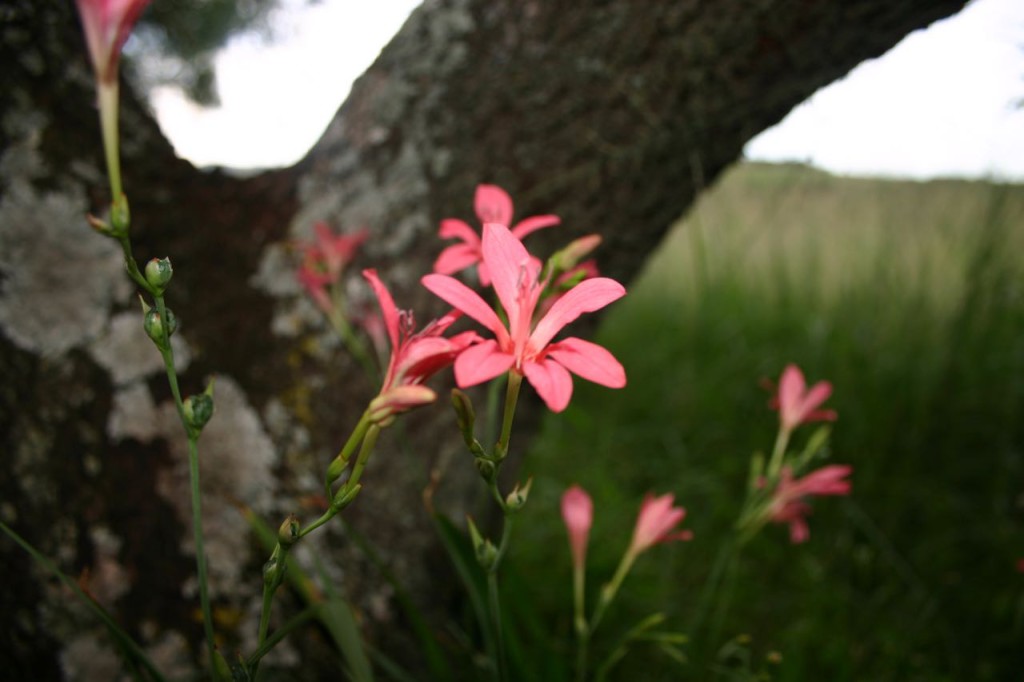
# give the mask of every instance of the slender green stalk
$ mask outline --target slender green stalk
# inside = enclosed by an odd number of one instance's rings
[[[57,577],[64,586],[82,600],[109,630],[112,636],[123,649],[129,664],[135,667],[140,664],[155,682],[166,682],[163,676],[140,647],[114,620],[101,605],[85,592],[77,582],[58,568],[56,564],[45,556],[7,525],[0,521],[0,529],[33,558],[39,564],[50,573]]]
[[[791,433],[789,429],[780,427],[773,449],[767,472],[767,478],[771,481],[776,480],[781,470],[785,453]]]
[[[123,195],[118,148],[118,110],[119,88],[117,79],[107,82],[99,82],[97,89],[97,93],[100,111],[101,129],[110,186],[113,202],[117,203]]]
[[[496,669],[497,679],[501,682],[507,682],[508,676],[502,621],[500,599],[498,588],[497,570],[489,570],[487,574],[488,588],[488,597],[496,643]]]
[[[191,499],[191,507],[193,523],[193,532],[196,556],[197,577],[199,588],[200,603],[203,620],[204,634],[211,662],[211,666],[215,676],[219,675],[216,660],[216,647],[213,630],[212,615],[208,589],[207,566],[204,544],[204,536],[202,527],[201,498],[199,472],[198,451],[195,439],[190,436],[188,440],[189,446],[189,464]]]
[[[576,679],[580,682],[585,681],[587,663],[589,639],[588,625],[585,614],[585,565],[581,562],[573,567],[574,626],[577,638],[577,648]]]

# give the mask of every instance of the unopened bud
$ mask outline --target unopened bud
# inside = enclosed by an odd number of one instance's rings
[[[509,511],[518,511],[524,506],[528,498],[532,483],[531,477],[521,489],[517,484],[511,492],[506,496],[506,505]]]
[[[459,428],[468,446],[474,439],[475,413],[471,400],[464,392],[454,387],[451,393],[451,401],[456,414],[457,422]]]
[[[286,573],[287,567],[287,563],[280,558],[278,552],[275,551],[274,555],[264,564],[263,571],[264,585],[274,590],[282,583]]]
[[[601,236],[597,234],[590,234],[575,240],[552,256],[555,269],[561,272],[566,272],[574,268],[588,255],[599,246],[602,240]]]
[[[484,570],[488,570],[493,566],[497,556],[497,550],[491,542],[483,537],[472,520],[472,518],[467,516],[467,521],[474,552],[478,563]]]
[[[496,474],[496,466],[493,461],[485,457],[477,456],[474,460],[477,469],[482,478],[489,484],[494,482]]]
[[[128,201],[125,195],[123,194],[115,198],[111,206],[110,215],[110,227],[111,235],[118,238],[127,236],[130,224],[130,213]]]
[[[188,397],[184,400],[183,409],[186,422],[193,436],[197,436],[213,416],[214,408],[214,403],[212,395],[213,382],[211,381],[207,389],[204,393]]]
[[[331,503],[331,507],[336,511],[340,511],[352,503],[362,488],[362,484],[358,483],[350,489],[347,485],[338,491]]]
[[[164,308],[167,314],[166,325],[158,310],[154,308],[151,308],[145,312],[144,323],[144,328],[147,334],[159,348],[165,349],[165,338],[164,334],[166,326],[166,334],[168,338],[175,332],[177,324],[176,319],[173,313],[169,308]]]
[[[330,464],[325,475],[326,485],[329,486],[338,480],[348,465],[348,459],[339,454]]]
[[[278,542],[284,548],[288,548],[295,544],[299,539],[299,534],[300,526],[298,518],[294,515],[289,515],[281,525],[278,531]]]
[[[146,281],[152,286],[156,294],[160,294],[165,290],[173,275],[173,271],[171,263],[168,258],[157,259],[153,258],[147,264],[144,272]]]

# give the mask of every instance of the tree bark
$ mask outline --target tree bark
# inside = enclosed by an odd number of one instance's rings
[[[123,160],[138,259],[170,255],[176,272],[167,299],[179,316],[185,393],[200,391],[206,376],[217,375],[217,415],[200,443],[213,595],[225,648],[252,649],[264,551],[256,546],[236,505],[249,505],[275,526],[289,511],[314,519],[320,476],[376,388],[339,349],[295,282],[286,246],[321,219],[347,231],[366,226],[373,235],[349,275],[357,302],[370,302],[358,269],[377,266],[400,304],[426,316],[442,309],[416,284],[442,247],[435,235],[440,218],[472,218],[472,190],[478,182],[498,183],[515,197],[517,215],[558,212],[564,226],[530,238],[540,253],[589,231],[602,233],[601,271],[627,282],[698,193],[738,158],[745,141],[781,119],[792,107],[866,58],[878,56],[909,32],[956,11],[965,3],[952,0],[787,0],[695,2],[445,0],[421,6],[359,82],[313,151],[297,166],[246,177],[195,168],[176,157],[144,106],[126,91],[122,112]],[[193,672],[202,656],[194,586],[182,433],[175,421],[158,355],[142,332],[140,317],[116,247],[87,228],[83,217],[108,203],[90,72],[72,3],[13,0],[0,9],[4,70],[0,170],[0,399],[0,517],[75,576],[171,671]],[[459,516],[475,500],[475,473],[451,436],[453,419],[443,404],[419,411],[384,437],[364,480],[365,492],[343,516],[381,551],[388,566],[427,610],[444,607],[433,572],[439,558],[420,495],[432,469],[444,472],[436,503]],[[5,576],[0,609],[6,616],[0,665],[14,679],[113,679],[121,666],[97,621],[4,535],[0,547]],[[311,537],[362,615],[370,639],[394,637],[393,589],[338,526]],[[317,638],[294,638],[274,662],[288,679],[316,679],[332,665],[317,655]],[[520,453],[530,431],[529,422],[515,437]]]

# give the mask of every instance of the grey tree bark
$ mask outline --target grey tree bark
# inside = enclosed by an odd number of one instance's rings
[[[320,218],[346,230],[366,226],[374,233],[350,275],[357,300],[360,266],[378,266],[400,304],[426,315],[440,309],[416,283],[441,248],[434,235],[441,217],[470,217],[475,184],[492,181],[511,191],[519,215],[558,212],[565,226],[530,243],[542,249],[589,231],[603,234],[602,271],[627,282],[700,190],[738,157],[746,140],[781,119],[794,105],[865,59],[879,55],[909,32],[957,11],[963,0],[774,0],[701,2],[445,0],[425,3],[361,79],[314,150],[297,166],[246,177],[198,169],[176,158],[145,107],[128,91],[122,116],[125,186],[131,200],[137,257],[171,256],[176,274],[167,298],[179,316],[185,392],[199,392],[207,375],[217,375],[217,414],[200,443],[213,595],[225,648],[252,649],[264,552],[253,542],[237,505],[247,505],[275,525],[290,511],[313,519],[320,476],[375,388],[339,350],[293,280],[286,245]],[[201,630],[197,621],[183,444],[157,354],[142,332],[138,308],[114,246],[86,228],[83,216],[107,203],[92,84],[73,4],[10,0],[1,10],[3,81],[0,175],[0,517],[83,583],[168,670],[188,676],[201,658]],[[432,469],[444,472],[436,500],[454,514],[473,504],[474,473],[450,436],[452,416],[441,405],[422,410],[385,437],[365,478],[366,490],[345,518],[381,551],[385,562],[428,611],[444,608],[444,593],[433,574],[440,561],[420,495]],[[120,664],[96,620],[4,536],[0,667],[10,679],[115,679]],[[371,639],[391,638],[396,618],[392,588],[339,525],[310,539],[331,557],[332,575],[353,598]],[[316,636],[286,645],[274,663],[290,679],[316,679],[329,669]],[[515,442],[521,451],[529,432],[528,423]]]

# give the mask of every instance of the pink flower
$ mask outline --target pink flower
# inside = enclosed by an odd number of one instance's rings
[[[418,333],[414,333],[414,320],[411,311],[399,311],[390,294],[373,269],[366,269],[362,273],[371,285],[377,298],[391,345],[391,355],[379,395],[370,403],[374,421],[383,421],[392,415],[435,400],[437,394],[421,384],[435,373],[451,364],[457,356],[481,338],[474,332],[468,331],[449,338],[441,336],[453,322],[461,316],[461,312],[453,311],[430,323]]]
[[[789,524],[792,544],[802,543],[809,538],[809,530],[804,517],[812,510],[802,499],[808,496],[849,495],[852,483],[845,479],[852,471],[852,467],[847,465],[829,465],[812,472],[800,479],[794,480],[789,467],[784,467],[769,507],[769,517],[772,522]]]
[[[655,544],[677,540],[691,540],[693,535],[692,531],[686,530],[672,532],[675,527],[682,522],[686,514],[685,508],[679,507],[674,507],[674,497],[671,493],[657,497],[647,494],[641,506],[630,546],[626,553],[635,555],[647,550]]]
[[[585,490],[575,484],[565,491],[561,499],[561,512],[568,534],[574,566],[578,569],[584,566],[589,533],[592,525],[593,515],[593,505],[590,497]]]
[[[335,235],[325,222],[319,221],[314,226],[316,237],[312,242],[300,242],[296,245],[303,250],[303,261],[296,275],[299,281],[322,310],[329,315],[333,312],[333,304],[327,291],[328,286],[339,281],[345,266],[353,260],[359,247],[368,237],[368,231],[364,229],[350,235]]]
[[[445,248],[434,263],[433,272],[441,274],[450,275],[476,264],[479,282],[484,286],[490,286],[490,278],[486,264],[482,262],[482,242],[476,231],[462,220],[449,218],[442,221],[438,235],[444,239],[458,238],[463,242]],[[513,203],[509,195],[498,186],[482,184],[477,187],[474,201],[476,214],[482,223],[498,223],[510,228],[513,215]],[[512,233],[520,239],[537,230],[560,224],[560,218],[553,215],[542,215],[526,218],[511,228]]]
[[[314,268],[304,263],[297,272],[296,276],[301,285],[305,288],[307,292],[314,300],[319,308],[327,314],[331,314],[333,306],[326,287],[332,283],[331,278],[325,273]]]
[[[573,388],[570,372],[590,381],[613,388],[623,387],[626,382],[625,371],[619,362],[603,347],[575,337],[550,342],[559,331],[584,313],[598,310],[624,295],[625,290],[620,283],[608,278],[595,278],[584,281],[565,293],[535,325],[533,320],[543,286],[539,281],[540,265],[528,253],[519,240],[505,227],[496,223],[485,224],[482,248],[484,262],[493,277],[493,285],[508,320],[508,327],[479,295],[464,284],[447,275],[431,274],[421,278],[425,287],[493,332],[496,338],[483,341],[462,353],[455,362],[455,377],[460,388],[476,385],[511,370],[525,376],[551,410],[559,412],[565,409],[571,397]]]
[[[834,410],[820,410],[816,409],[831,395],[832,387],[826,380],[814,384],[808,391],[803,373],[795,364],[789,364],[784,370],[780,379],[777,395],[773,401],[773,407],[779,408],[782,427],[785,431],[791,431],[802,423],[813,421],[833,421],[838,417]]]
[[[81,17],[92,64],[98,79],[104,83],[116,82],[121,49],[126,41],[132,28],[150,0],[75,0]]]

